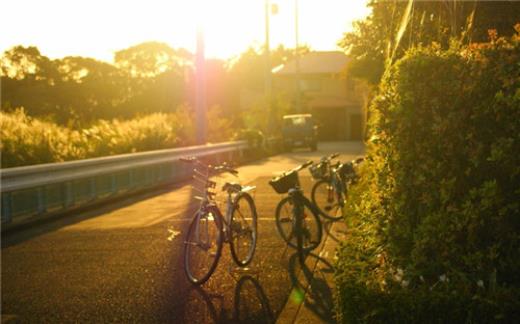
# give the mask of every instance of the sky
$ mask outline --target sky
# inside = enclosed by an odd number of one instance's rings
[[[260,47],[265,41],[265,0],[17,0],[3,2],[1,6],[2,16],[0,20],[0,53],[16,45],[37,46],[42,54],[51,58],[60,58],[71,55],[91,57],[112,63],[114,52],[147,41],[164,42],[174,48],[184,48],[195,52],[197,26],[204,30],[206,58],[228,59],[236,56],[251,46]],[[336,50],[338,41],[344,32],[352,30],[352,22],[363,18],[370,13],[365,0],[298,0],[299,16],[299,43],[308,45],[314,50]],[[272,49],[280,44],[289,47],[295,47],[295,0],[269,0],[278,6],[278,13],[270,16],[270,42]]]

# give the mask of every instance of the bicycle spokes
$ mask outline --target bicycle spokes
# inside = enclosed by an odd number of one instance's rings
[[[207,280],[215,268],[220,254],[222,245],[221,234],[221,230],[215,218],[211,213],[196,216],[190,226],[185,244],[185,270],[190,281],[197,284],[201,284]]]
[[[256,211],[252,198],[246,194],[242,194],[234,203],[231,217],[230,232],[230,245],[233,258],[238,265],[243,266],[247,265],[251,261],[256,245],[257,218]]]

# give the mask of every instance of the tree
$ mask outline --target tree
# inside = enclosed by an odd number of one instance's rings
[[[69,107],[74,115],[69,117],[88,122],[102,118],[110,118],[117,117],[116,107],[129,98],[130,95],[127,90],[129,85],[128,80],[124,73],[111,64],[95,60],[91,58],[77,57],[69,56],[57,61],[59,65],[59,70],[61,74],[62,83],[55,90],[56,94],[55,99],[58,105]]]
[[[496,29],[499,35],[510,36],[515,32],[513,27],[518,21],[518,16],[511,13],[520,12],[520,2],[502,1],[484,2],[472,1],[395,1],[373,0],[368,4],[372,9],[372,13],[365,20],[356,22],[354,26],[354,31],[344,35],[338,44],[352,57],[348,69],[353,76],[367,80],[373,84],[377,84],[382,76],[386,63],[401,57],[409,47],[420,45],[429,45],[433,42],[437,43],[443,48],[447,48],[450,44],[450,40],[454,39],[461,42],[482,42],[487,40],[489,29]],[[410,3],[412,10],[407,10]]]
[[[126,72],[132,77],[143,77],[148,78],[153,77],[172,69],[178,70],[190,65],[194,56],[186,50],[182,49],[176,50],[164,43],[156,42],[145,42],[116,52],[114,60],[117,67]]]
[[[33,115],[41,115],[52,106],[53,94],[48,89],[61,82],[57,63],[47,57],[42,55],[36,47],[31,47],[16,46],[6,51],[5,51],[1,58],[1,64],[2,108],[7,109],[23,106],[27,112]]]

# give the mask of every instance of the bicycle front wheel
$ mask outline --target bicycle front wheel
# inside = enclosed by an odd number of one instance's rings
[[[207,281],[216,268],[219,259],[222,251],[222,225],[218,217],[209,211],[203,212],[199,211],[193,220],[189,228],[184,245],[184,254],[185,258],[184,267],[188,280],[194,284],[200,285]]]
[[[275,218],[277,228],[282,239],[292,248],[299,249],[300,244],[303,251],[308,251],[312,250],[318,246],[321,240],[322,234],[322,229],[321,222],[318,216],[313,213],[305,204],[302,204],[301,222],[301,226],[298,230],[295,215],[293,198],[289,197],[286,197],[281,200],[276,209]],[[298,240],[298,235],[301,235],[301,244]]]
[[[235,262],[240,266],[245,266],[251,262],[255,251],[257,238],[257,214],[254,202],[251,196],[246,193],[240,193],[237,197],[232,206],[230,229],[231,229],[230,234],[231,235],[230,244],[231,254]]]
[[[345,196],[343,192],[337,192],[337,190],[333,184],[326,180],[320,180],[314,184],[312,189],[311,196],[312,201],[318,208],[322,216],[326,218],[334,221],[339,220],[343,217],[343,208],[345,204]]]

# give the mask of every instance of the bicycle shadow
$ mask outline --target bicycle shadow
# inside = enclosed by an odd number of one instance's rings
[[[296,296],[291,297],[297,299],[304,303],[303,305],[310,310],[322,320],[326,323],[336,323],[334,316],[334,306],[332,290],[328,285],[325,276],[334,272],[332,264],[323,258],[313,253],[309,253],[306,257],[305,264],[301,264],[297,251],[290,258],[288,271]]]
[[[326,220],[322,218],[321,217],[322,226],[325,233],[324,237],[330,238],[331,239],[336,242],[340,242],[342,240],[339,236],[343,237],[347,233],[345,231],[336,229],[335,231],[332,231],[332,228],[335,223],[339,221],[339,222],[343,221],[342,219],[337,221],[330,220]]]
[[[196,323],[226,323],[271,324],[275,324],[275,316],[268,299],[259,281],[250,275],[244,275],[237,281],[234,292],[232,309],[226,309],[225,296],[219,293],[214,293],[208,292],[200,286],[192,286],[187,292],[188,303],[184,306],[184,319],[196,319]]]

